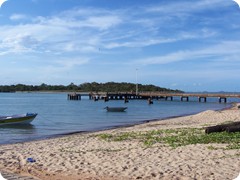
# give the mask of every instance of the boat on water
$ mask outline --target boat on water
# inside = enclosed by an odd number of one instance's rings
[[[28,124],[32,122],[37,115],[37,113],[27,113],[25,114],[20,114],[8,116],[0,116],[0,126],[3,125],[21,124]]]
[[[123,112],[128,108],[126,107],[108,107],[108,106],[103,109],[105,109],[109,112]]]

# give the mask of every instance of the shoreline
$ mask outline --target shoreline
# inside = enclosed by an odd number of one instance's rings
[[[209,110],[197,114],[164,119],[166,120],[155,120],[140,124],[93,132],[79,133],[41,140],[4,145],[0,145],[0,169],[10,172],[36,177],[40,179],[61,179],[64,177],[70,180],[85,179],[115,180],[122,179],[206,179],[232,179],[236,178],[240,171],[240,155],[239,150],[223,150],[224,144],[197,144],[178,147],[174,149],[162,143],[158,143],[153,146],[148,148],[144,147],[140,141],[136,140],[128,140],[119,142],[102,140],[96,135],[103,134],[113,134],[137,132],[146,132],[154,130],[159,130],[189,128],[202,128],[206,126],[218,124],[229,121],[240,121],[240,111],[236,102],[233,107],[217,111]],[[31,163],[25,162],[28,157],[34,158],[37,162]],[[215,146],[220,148],[214,150],[210,150],[208,146]]]
[[[4,143],[0,143],[0,147],[2,145],[8,145],[12,144],[29,142],[46,140],[48,139],[59,138],[65,136],[70,136],[76,134],[80,134],[93,133],[116,129],[121,128],[126,128],[134,126],[157,121],[163,121],[175,118],[183,117],[188,116],[194,115],[202,112],[201,110],[200,112],[194,113],[184,114],[180,115],[172,116],[161,118],[157,118],[144,120],[137,122],[129,124],[127,124],[112,126],[106,127],[102,129],[97,129],[86,131],[77,131],[66,133],[51,135],[47,135],[40,138],[33,139],[16,142]],[[229,109],[233,108],[237,106],[237,104],[240,104],[240,103],[233,102],[228,104],[230,106],[215,110],[212,111],[220,111]]]

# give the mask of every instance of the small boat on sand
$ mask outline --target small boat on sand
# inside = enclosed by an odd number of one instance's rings
[[[22,114],[7,116],[0,116],[0,126],[3,125],[21,124],[28,124],[32,122],[37,115],[37,113],[25,113],[27,114]]]
[[[126,107],[108,107],[108,106],[103,109],[105,109],[109,112],[123,112],[128,108]]]

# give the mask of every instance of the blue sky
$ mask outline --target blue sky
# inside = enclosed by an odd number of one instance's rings
[[[17,83],[39,85],[43,83],[57,85],[61,84],[66,85],[73,83],[78,85],[85,82],[97,82],[102,83],[111,81],[118,82],[128,82],[146,84],[152,84],[163,87],[188,91],[240,91],[240,8],[234,1],[229,0],[132,0],[21,0],[7,0],[0,9],[0,84],[4,85],[19,84]]]

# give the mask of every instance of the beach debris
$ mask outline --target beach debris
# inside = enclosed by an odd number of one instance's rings
[[[36,162],[36,160],[32,158],[27,158],[27,162],[31,163]]]
[[[240,132],[240,125],[236,125],[238,126],[231,126],[226,128],[226,132],[230,133],[231,132]]]
[[[238,121],[239,122],[234,122],[226,124],[219,125],[207,127],[205,130],[205,133],[210,134],[208,133],[221,132],[225,131],[229,133],[232,132],[240,132],[240,122]]]

